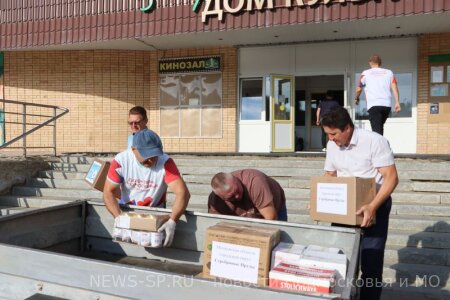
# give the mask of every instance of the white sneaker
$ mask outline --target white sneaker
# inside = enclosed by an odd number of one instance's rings
[[[324,148],[323,147],[322,152],[326,152],[326,148]]]

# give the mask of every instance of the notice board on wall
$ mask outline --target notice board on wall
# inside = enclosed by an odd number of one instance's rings
[[[428,119],[428,123],[450,123],[450,103],[446,102],[434,102],[429,104]]]

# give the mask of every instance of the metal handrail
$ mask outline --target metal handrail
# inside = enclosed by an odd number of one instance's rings
[[[13,148],[22,148],[24,157],[27,155],[26,138],[27,136],[45,126],[53,126],[53,147],[41,146],[43,147],[28,147],[31,148],[53,148],[55,157],[57,153],[56,148],[56,120],[69,112],[69,109],[64,107],[49,105],[34,103],[30,103],[19,101],[12,100],[0,99],[0,104],[1,102],[4,109],[6,103],[11,104],[23,105],[22,113],[14,112],[8,112],[3,109],[4,117],[3,124],[22,124],[22,134],[5,143],[0,146],[0,150],[5,148],[14,143],[22,139],[23,141],[22,147],[10,147]],[[27,114],[27,106],[35,107],[39,107],[53,109],[53,116],[32,114]],[[49,117],[49,119],[39,124],[35,123],[27,123],[27,116],[42,117]],[[6,120],[6,115],[8,114],[23,115],[22,122],[12,122]],[[26,129],[26,125],[37,125],[37,126],[27,131]],[[57,110],[62,111],[57,115]],[[53,122],[53,125],[48,125]]]

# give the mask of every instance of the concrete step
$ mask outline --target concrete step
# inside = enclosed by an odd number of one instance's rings
[[[413,190],[415,191],[428,192],[435,192],[450,193],[450,183],[448,182],[421,182],[415,181],[413,184]]]
[[[397,229],[405,230],[405,228],[412,232],[422,232],[420,231],[429,232],[446,232],[450,233],[450,222],[444,221],[442,217],[430,216],[420,216],[420,218],[414,215],[391,215],[389,221],[389,227]]]
[[[450,266],[450,253],[449,249],[417,248],[419,247],[402,247],[387,245],[385,250],[385,254],[384,263],[392,265],[398,263],[420,264],[427,265],[433,265]]]
[[[450,282],[449,278],[450,270],[450,266],[439,266],[435,265],[431,267],[428,265],[415,264],[399,263],[389,265],[385,265],[383,273],[383,281],[389,283],[396,283],[398,284],[402,283],[411,287],[418,287],[425,286],[429,287],[450,289]]]
[[[325,160],[325,156],[316,157],[266,156],[259,155],[255,156],[247,155],[242,156],[224,155],[211,155],[207,156],[201,155],[192,155],[168,154],[176,161],[178,165],[185,165],[198,166],[211,165],[220,166],[225,160],[227,165],[241,167],[287,167],[285,168],[298,167],[298,163],[304,166],[312,166],[322,168]],[[405,170],[424,170],[445,171],[450,169],[450,161],[444,160],[436,160],[396,158],[396,165],[398,169]],[[94,159],[109,161],[113,159],[116,154],[108,154],[104,155],[91,156],[75,155],[64,155],[59,158],[61,163],[84,164],[91,164]]]
[[[75,172],[82,172],[86,173],[89,170],[90,166],[89,164],[82,164],[64,163],[51,163],[50,166],[52,170],[59,171],[66,171]]]
[[[60,188],[56,189],[52,188],[41,188],[21,186],[15,186],[12,191],[12,195],[21,196],[37,196],[68,197],[77,198],[79,199],[102,198],[102,192],[93,189],[89,190],[81,189],[64,189]]]
[[[14,214],[19,213],[25,211],[29,211],[37,208],[20,207],[12,206],[0,206],[0,217]],[[0,203],[1,205],[1,200]]]
[[[92,188],[88,183],[81,179],[73,179],[69,180],[65,179],[58,179],[38,178],[27,178],[26,185],[30,187],[51,188],[59,188],[80,189],[91,190]]]
[[[288,178],[293,177],[303,177],[320,176],[324,174],[323,167],[318,167],[316,163],[310,165],[287,161],[286,164],[290,167],[283,167],[278,164],[274,164],[273,166],[259,166],[253,167],[272,177],[284,177]],[[206,161],[204,163],[197,165],[190,164],[184,165],[178,165],[180,172],[184,175],[208,175],[212,177],[215,174],[219,172],[229,172],[246,167],[241,164],[237,164],[236,166],[225,165],[223,159],[213,164]],[[428,171],[429,167],[427,170],[398,170],[400,181],[407,180],[429,180],[441,182],[446,182],[450,181],[450,172],[438,170],[434,171]],[[51,163],[51,169],[58,171],[87,172],[90,166],[89,164],[59,163]],[[443,186],[444,191],[448,190]]]
[[[407,284],[403,284],[401,287],[399,284],[387,284],[383,287],[382,294],[380,300],[446,300],[450,299],[450,290],[446,289],[437,288],[432,286],[425,287],[421,286],[416,286]]]
[[[42,178],[66,179],[70,180],[75,179],[84,179],[87,173],[83,172],[76,172],[62,171],[48,170],[46,171],[42,171],[38,172],[37,177]]]
[[[450,161],[442,160],[434,160],[412,159],[396,159],[396,165],[398,169],[405,170],[427,170],[444,171],[444,172],[450,169]]]
[[[392,246],[401,247],[431,248],[436,249],[447,249],[450,253],[450,232],[413,232],[404,230],[396,229],[389,229],[387,243]]]
[[[396,203],[392,205],[391,213],[391,217],[393,215],[411,215],[419,217],[422,216],[429,216],[450,217],[450,206],[443,204],[428,204],[424,205]]]
[[[309,199],[305,198],[301,198],[294,200],[290,200],[288,199],[286,204],[288,211],[292,210],[293,209],[301,209],[305,210],[306,209],[308,204],[309,204]],[[208,199],[208,195],[203,195],[191,194],[191,199],[190,197],[189,205],[193,204],[194,205],[203,205],[207,208]],[[171,193],[167,193],[167,201],[168,205],[172,206],[175,199],[175,195]]]
[[[24,196],[6,195],[2,195],[0,198],[0,205],[5,206],[19,207],[30,208],[39,208],[62,204],[78,200],[81,200],[78,198],[57,196],[53,197],[49,196],[44,197],[42,196]]]

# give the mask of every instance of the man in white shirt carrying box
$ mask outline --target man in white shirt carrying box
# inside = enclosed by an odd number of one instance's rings
[[[380,299],[381,292],[384,252],[388,228],[389,218],[392,202],[391,195],[398,183],[398,178],[393,153],[386,138],[376,133],[367,130],[355,128],[350,116],[345,108],[337,107],[323,116],[321,124],[329,138],[326,155],[325,168],[325,176],[375,178],[377,186],[377,192],[375,198],[368,204],[362,206],[356,213],[363,216],[361,227],[365,228],[361,243],[361,275],[364,285],[361,289],[361,299],[367,300]]]

